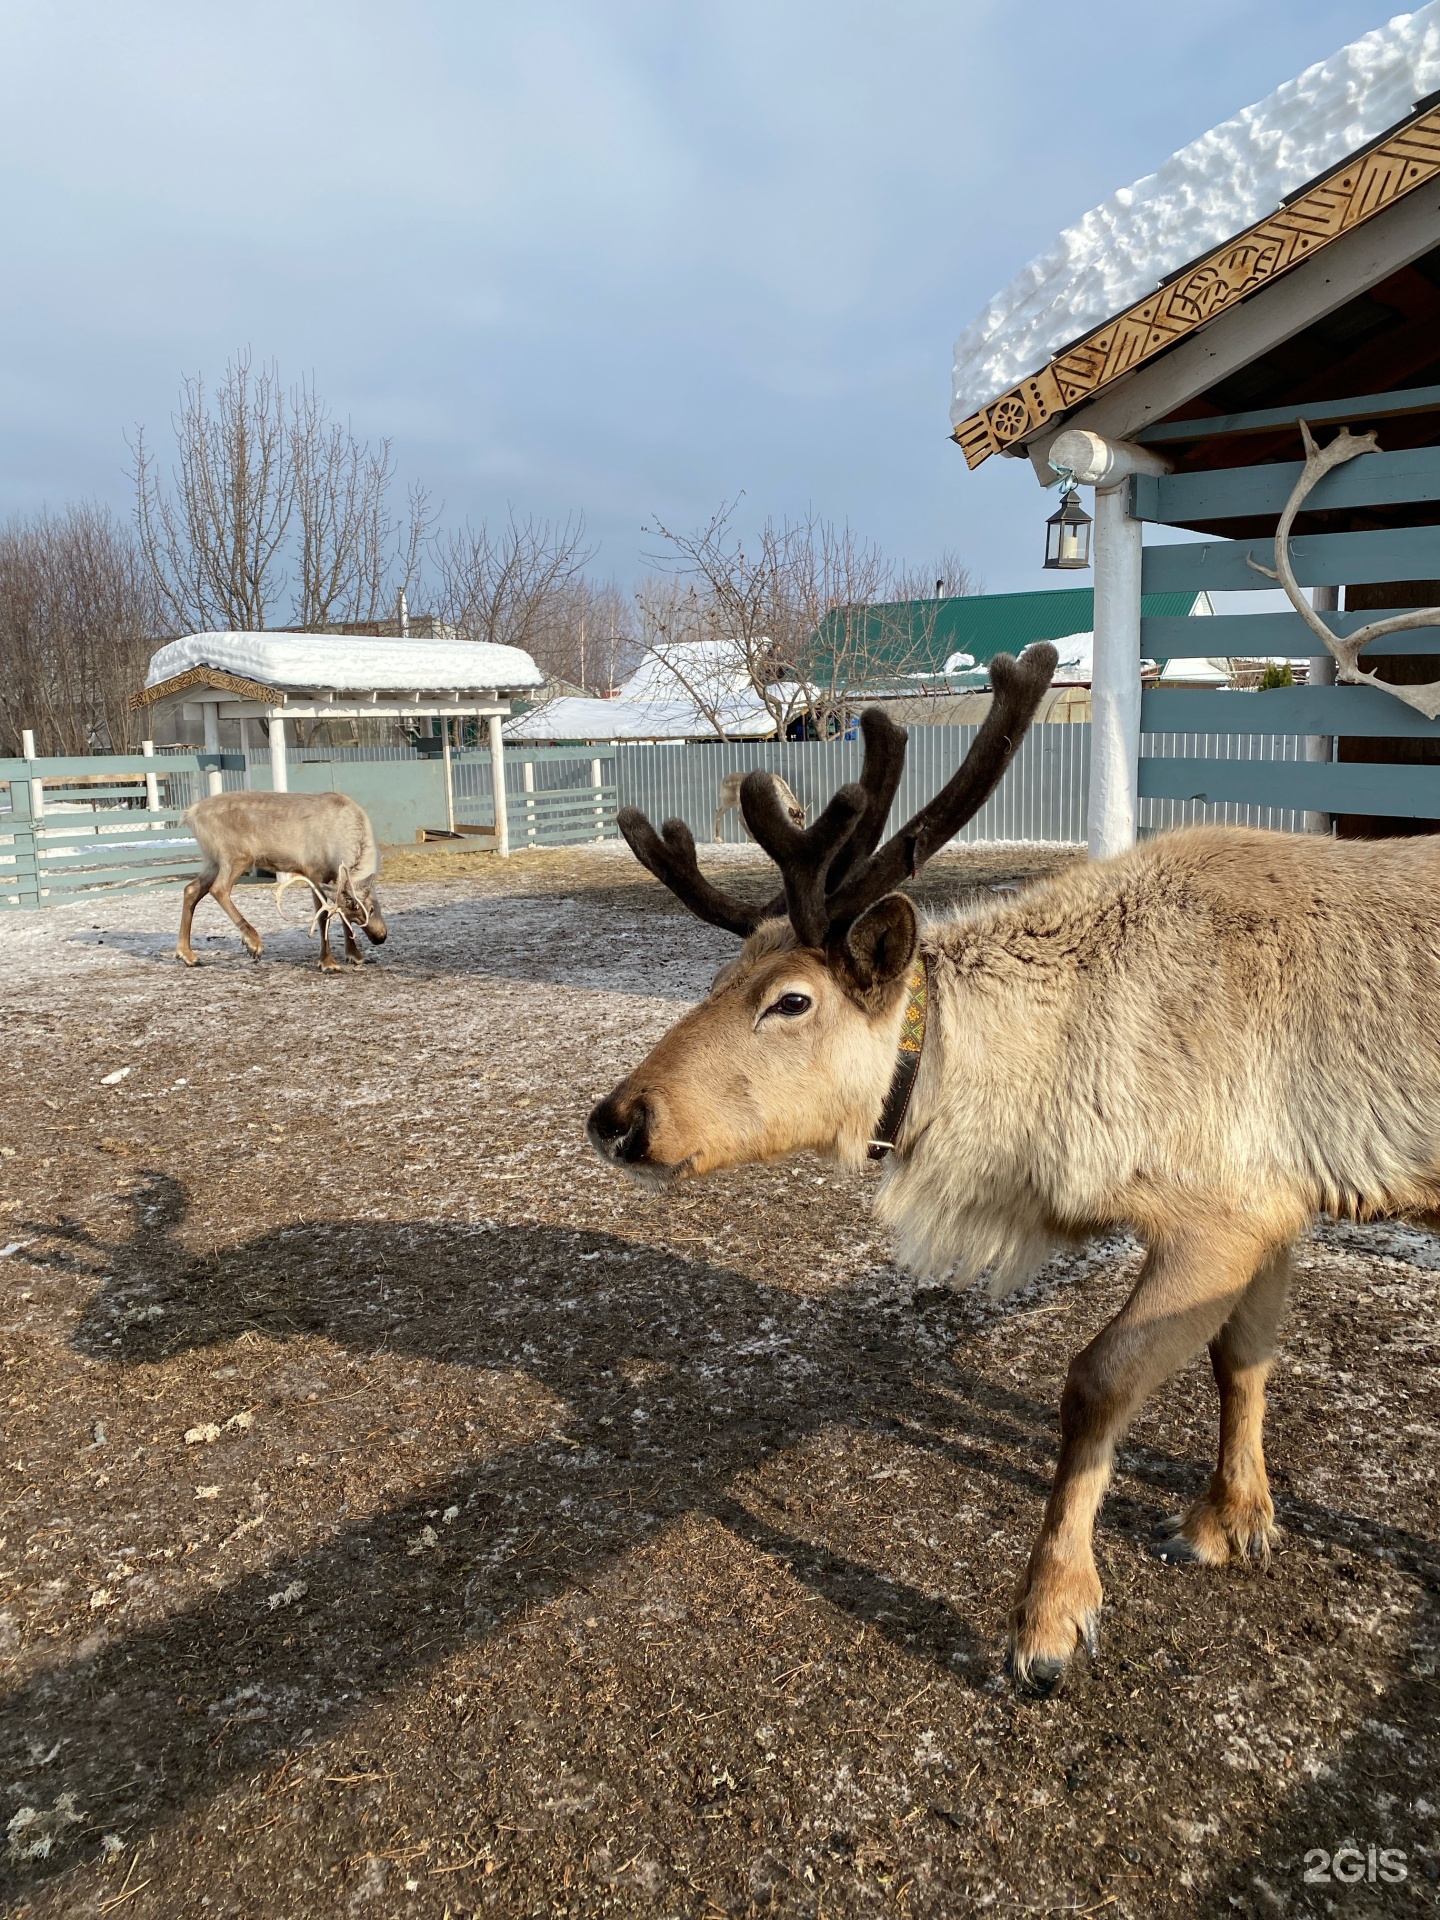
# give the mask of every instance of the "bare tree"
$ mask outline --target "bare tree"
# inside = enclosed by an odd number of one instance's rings
[[[477,528],[467,524],[435,541],[433,551],[439,582],[439,608],[444,620],[466,639],[519,647],[540,659],[561,605],[576,586],[595,550],[586,545],[583,517],[556,523],[531,517],[521,520],[512,513],[498,534],[483,523]]]
[[[333,624],[372,622],[390,613],[400,592],[412,589],[429,527],[426,495],[421,489],[411,489],[404,519],[393,514],[388,503],[395,472],[390,440],[367,444],[331,417],[309,383],[303,383],[289,401],[288,457],[297,528],[297,587],[292,623],[301,630],[317,630]]]
[[[168,487],[163,483],[141,428],[137,433],[135,455],[138,530],[142,549],[169,614],[180,630],[262,630],[285,585],[284,550],[295,502],[288,410],[275,366],[254,369],[248,351],[232,361],[212,401],[200,376],[184,378],[179,409],[172,419],[179,462]]]
[[[142,682],[150,653],[166,631],[149,572],[132,534],[103,508],[84,502],[59,514],[12,521],[0,529],[0,752],[19,754],[23,729],[33,728],[41,752],[61,754],[133,750],[138,744],[144,720],[129,711],[128,698]]]
[[[802,721],[823,735],[841,727],[856,698],[878,683],[934,669],[924,621],[909,604],[911,580],[850,528],[809,513],[797,520],[768,521],[748,543],[734,526],[738,500],[722,506],[698,532],[680,533],[658,522],[650,530],[666,543],[657,558],[665,572],[642,588],[639,596],[649,650],[719,735],[726,735],[725,712],[735,710],[737,686],[747,688],[783,734]],[[958,590],[968,588],[969,573],[949,555],[946,569]]]
[[[390,441],[368,444],[331,417],[309,381],[286,393],[274,363],[256,369],[248,352],[234,358],[213,397],[199,376],[183,380],[180,408],[172,418],[178,464],[166,479],[140,428],[135,445],[136,516],[141,548],[172,623],[180,630],[258,630],[287,619],[282,600],[294,580],[287,623],[302,630],[377,619],[414,580],[428,528],[425,495],[414,490],[404,516],[390,509],[394,467]]]

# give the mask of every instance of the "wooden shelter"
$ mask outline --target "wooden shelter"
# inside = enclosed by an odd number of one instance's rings
[[[218,790],[222,722],[237,722],[242,751],[249,749],[251,723],[263,723],[270,757],[270,782],[274,791],[288,790],[286,723],[328,720],[388,719],[439,723],[445,764],[448,825],[454,831],[449,722],[471,717],[488,722],[497,852],[509,854],[501,726],[517,696],[534,693],[544,679],[530,656],[517,648],[468,642],[354,637],[279,632],[194,634],[167,644],[153,656],[145,687],[131,697],[131,710],[200,707],[205,754],[212,759],[212,790]]]
[[[1278,521],[1301,474],[1303,420],[1323,445],[1342,427],[1375,434],[1378,447],[1327,474],[1303,502],[1289,547],[1295,578],[1340,640],[1386,609],[1425,608],[1440,600],[1440,95],[1411,100],[1407,114],[1297,184],[1274,206],[1115,311],[958,420],[953,434],[973,469],[997,453],[1029,458],[1044,486],[1066,473],[1095,488],[1095,731],[1090,814],[1092,853],[1113,853],[1134,840],[1138,798],[1199,798],[1305,809],[1316,826],[1340,815],[1342,830],[1415,831],[1440,822],[1440,726],[1382,688],[1440,680],[1440,636],[1429,625],[1376,640],[1363,659],[1376,684],[1334,686],[1334,665],[1299,611],[1227,615],[1224,595],[1266,587]],[[1258,695],[1140,690],[1139,659],[1177,652],[1173,621],[1143,615],[1141,594],[1195,592],[1212,594],[1218,619],[1210,652],[1231,656],[1315,655],[1308,686]],[[1368,58],[1393,90],[1434,76],[1440,52],[1440,9],[1432,5],[1383,29],[1292,84],[1247,113],[1255,120],[1280,101],[1299,141],[1307,99],[1322,104],[1330,66],[1343,78]],[[1260,732],[1305,734],[1310,755],[1299,763],[1141,759],[1143,733]],[[1201,544],[1144,545],[1145,525],[1184,528],[1210,536]],[[1364,126],[1363,97],[1346,131],[1297,150],[1323,154]],[[1003,364],[1004,339],[990,338],[988,365]]]

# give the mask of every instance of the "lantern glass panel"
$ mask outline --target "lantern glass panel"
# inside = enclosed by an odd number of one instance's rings
[[[1045,569],[1075,570],[1088,568],[1090,562],[1091,520],[1080,505],[1075,493],[1067,493],[1060,508],[1047,522]]]

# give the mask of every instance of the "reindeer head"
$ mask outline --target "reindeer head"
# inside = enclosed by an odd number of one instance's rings
[[[382,913],[374,874],[352,878],[348,868],[342,866],[337,877],[335,892],[336,905],[343,918],[353,925],[361,925],[371,944],[383,944],[387,937],[388,929]]]
[[[864,1158],[891,1081],[919,936],[916,909],[897,890],[979,810],[1001,779],[1056,668],[1056,650],[1043,644],[992,663],[993,706],[962,765],[940,793],[882,846],[878,844],[901,777],[908,735],[876,707],[861,716],[866,754],[860,783],[841,788],[809,830],[794,826],[774,782],[763,772],[748,775],[740,792],[746,825],[780,870],[784,890],[757,909],[718,891],[699,871],[692,834],[682,821],[669,820],[659,834],[638,810],[622,809],[618,823],[636,856],[698,916],[745,939],[740,955],[719,972],[707,996],[591,1114],[587,1133],[598,1153],[634,1174],[656,1178],[690,1176],[812,1148],[855,1162]]]

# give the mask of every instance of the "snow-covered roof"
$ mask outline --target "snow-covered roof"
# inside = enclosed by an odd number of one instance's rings
[[[399,692],[440,689],[514,691],[541,686],[543,677],[531,656],[518,648],[478,642],[363,638],[320,634],[266,631],[196,633],[166,644],[152,656],[145,683],[151,688],[197,667],[210,667],[283,690],[333,689],[338,692]]]
[[[1370,32],[1183,148],[1157,169],[1083,216],[998,293],[958,338],[954,355],[952,419],[957,425],[1068,346],[1148,295],[1179,269],[1274,213],[1283,200],[1408,117],[1418,102],[1440,88],[1440,0]]]
[[[712,714],[729,737],[764,737],[774,732],[775,719],[755,692],[736,650],[725,642],[706,641],[668,647],[663,654],[648,653],[612,699],[565,697],[555,699],[511,722],[506,732],[515,739],[685,739],[717,736]]]

